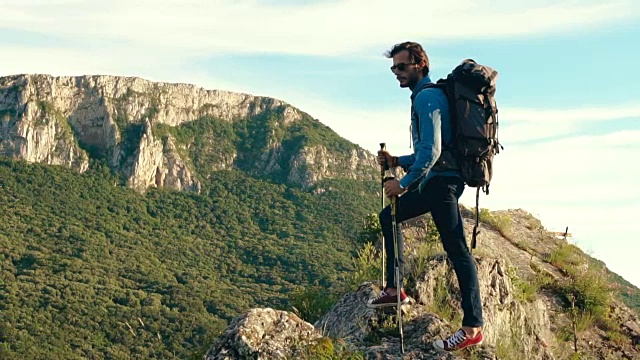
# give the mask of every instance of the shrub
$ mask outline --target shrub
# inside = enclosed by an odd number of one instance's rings
[[[572,277],[565,287],[565,297],[574,296],[578,308],[591,314],[597,319],[601,319],[607,316],[611,302],[611,291],[607,277],[600,273],[593,271],[586,270],[575,273]]]
[[[510,267],[507,272],[509,276],[516,291],[515,294],[516,299],[523,301],[530,302],[535,299],[543,281],[542,279],[537,276],[530,280],[523,280],[515,274],[515,269]]]
[[[508,215],[500,215],[491,213],[488,209],[482,208],[479,215],[480,221],[486,223],[494,228],[504,236],[507,237],[511,230],[512,220]]]
[[[303,351],[300,358],[302,359],[325,360],[364,360],[364,355],[360,352],[349,349],[344,342],[332,340],[333,339],[325,337],[318,340]]]
[[[312,324],[325,314],[334,304],[338,299],[337,295],[329,292],[321,286],[312,286],[306,288],[300,287],[296,288],[288,297],[290,305],[294,308],[294,312],[302,319]]]
[[[575,245],[564,243],[554,249],[545,257],[545,261],[546,261],[561,270],[567,274],[569,274],[575,270],[573,269],[584,261],[580,258],[579,249]]]
[[[353,259],[354,271],[346,280],[346,291],[351,291],[355,289],[364,282],[380,278],[381,274],[381,261],[377,251],[372,243],[368,242],[357,252],[357,256]]]

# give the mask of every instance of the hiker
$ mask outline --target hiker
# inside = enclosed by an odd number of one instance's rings
[[[444,150],[446,145],[452,142],[452,129],[447,98],[442,90],[435,88],[421,89],[427,84],[432,83],[429,77],[429,59],[421,45],[414,42],[403,42],[395,46],[384,55],[393,60],[392,71],[402,88],[408,88],[412,91],[411,134],[414,154],[402,156],[392,156],[385,150],[379,150],[377,159],[381,166],[387,164],[390,168],[401,167],[407,172],[400,180],[394,179],[385,181],[384,189],[388,198],[397,196],[396,224],[421,215],[430,212],[440,236],[444,249],[453,265],[460,286],[462,307],[464,314],[461,329],[445,339],[434,341],[433,346],[439,350],[452,351],[479,344],[484,340],[481,330],[483,324],[482,307],[476,266],[466,242],[463,222],[458,203],[465,186],[458,170],[439,170],[437,159],[446,160],[448,155]],[[397,291],[401,291],[400,302],[405,303],[409,300],[402,287],[398,290],[395,284],[401,284],[404,271],[403,240],[401,230],[397,229],[398,262],[400,279],[395,279],[393,231],[390,205],[386,207],[378,214],[385,241],[387,281],[379,296],[368,303],[368,307],[375,308],[398,306]]]

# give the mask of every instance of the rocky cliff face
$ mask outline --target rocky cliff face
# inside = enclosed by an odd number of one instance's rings
[[[204,117],[211,117],[227,122],[254,118],[266,112],[278,110],[280,131],[301,120],[305,115],[297,109],[279,100],[217,90],[206,90],[193,85],[158,83],[132,77],[97,76],[55,77],[44,75],[18,75],[0,78],[0,155],[35,162],[66,166],[81,172],[86,171],[92,158],[107,161],[111,167],[123,175],[128,185],[142,192],[149,186],[164,187],[188,191],[200,191],[201,185],[197,171],[193,168],[187,151],[180,151],[172,135],[160,136],[153,131],[159,125],[177,127]],[[272,140],[262,153],[256,156],[256,162],[267,173],[279,170],[278,160],[288,162],[290,171],[287,177],[290,182],[309,187],[321,179],[335,177],[360,178],[373,178],[375,163],[373,155],[353,145],[352,153],[344,154],[329,150],[322,146],[303,147],[286,159],[280,159],[282,143]],[[227,169],[235,166],[238,151],[229,151],[218,163],[206,164],[213,169]],[[191,144],[180,144],[187,150]]]
[[[322,146],[306,147],[291,160],[292,170],[288,176],[288,182],[301,184],[306,187],[310,187],[318,181],[325,178],[373,179],[372,172],[376,165],[370,153],[362,149],[352,149],[350,153],[346,156],[340,157],[333,156],[326,147]]]
[[[473,349],[450,354],[439,353],[431,345],[432,341],[456,331],[460,324],[459,290],[453,270],[442,253],[424,252],[424,225],[417,221],[404,228],[407,239],[407,271],[410,279],[406,290],[413,300],[403,307],[405,353],[401,354],[399,336],[396,325],[395,310],[373,310],[366,307],[367,301],[377,295],[379,288],[374,282],[366,282],[344,296],[321,318],[311,326],[292,313],[267,309],[255,309],[235,320],[209,350],[204,359],[254,359],[325,358],[318,354],[334,354],[339,344],[347,350],[336,356],[352,359],[594,359],[640,359],[640,321],[636,313],[617,300],[607,298],[608,308],[598,321],[594,315],[580,317],[574,332],[568,335],[574,313],[566,303],[566,294],[571,291],[597,301],[596,288],[577,290],[590,284],[579,284],[563,272],[560,263],[552,264],[548,256],[569,246],[565,241],[556,239],[540,226],[539,222],[524,211],[516,210],[494,214],[492,219],[509,219],[509,227],[482,224],[478,248],[474,253],[477,263],[483,303],[485,343]],[[464,211],[468,230],[474,224],[470,212]],[[336,347],[323,345],[322,340],[332,339]],[[590,266],[583,262],[576,265],[583,270]],[[585,309],[584,313],[595,310],[586,304]],[[532,290],[527,284],[541,285]],[[538,281],[542,278],[546,279],[543,286]]]

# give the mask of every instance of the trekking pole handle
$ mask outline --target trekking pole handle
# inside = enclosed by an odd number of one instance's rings
[[[384,171],[389,169],[389,165],[385,156],[385,161],[383,166],[382,169],[383,174],[384,172]],[[384,143],[380,143],[380,150],[382,151],[386,151],[386,143],[382,142]]]

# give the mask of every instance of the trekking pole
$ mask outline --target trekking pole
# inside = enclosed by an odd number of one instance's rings
[[[385,209],[385,194],[384,185],[386,176],[386,172],[389,168],[388,164],[385,157],[385,162],[381,166],[381,209]],[[384,237],[381,246],[381,253],[382,251],[381,257],[382,261],[381,274],[381,288],[385,288],[385,276],[386,268],[385,270],[386,252],[385,248]],[[380,143],[381,150],[384,151],[386,150],[386,143]]]
[[[404,353],[404,338],[402,324],[401,291],[402,285],[400,280],[399,263],[399,253],[397,237],[397,232],[398,228],[396,218],[398,196],[393,196],[390,201],[390,205],[392,224],[393,239],[395,255],[395,273],[397,297],[397,316],[401,342],[401,352]],[[394,179],[395,177],[393,172],[387,176],[386,172],[391,169],[385,158],[384,165],[381,166],[382,203],[382,207],[384,210],[384,197],[385,199],[384,183],[388,180]],[[384,288],[385,260],[386,256],[385,249],[385,245],[383,242],[382,249],[382,276],[383,286]],[[385,143],[380,143],[381,150],[385,152],[386,148]]]
[[[400,279],[399,262],[399,253],[397,237],[397,224],[396,220],[397,202],[397,196],[391,197],[391,211],[392,223],[393,237],[395,256],[395,277],[396,281],[397,303],[397,313],[398,325],[400,334],[401,342],[401,352],[404,353],[404,340],[402,322],[401,292],[402,286]]]

